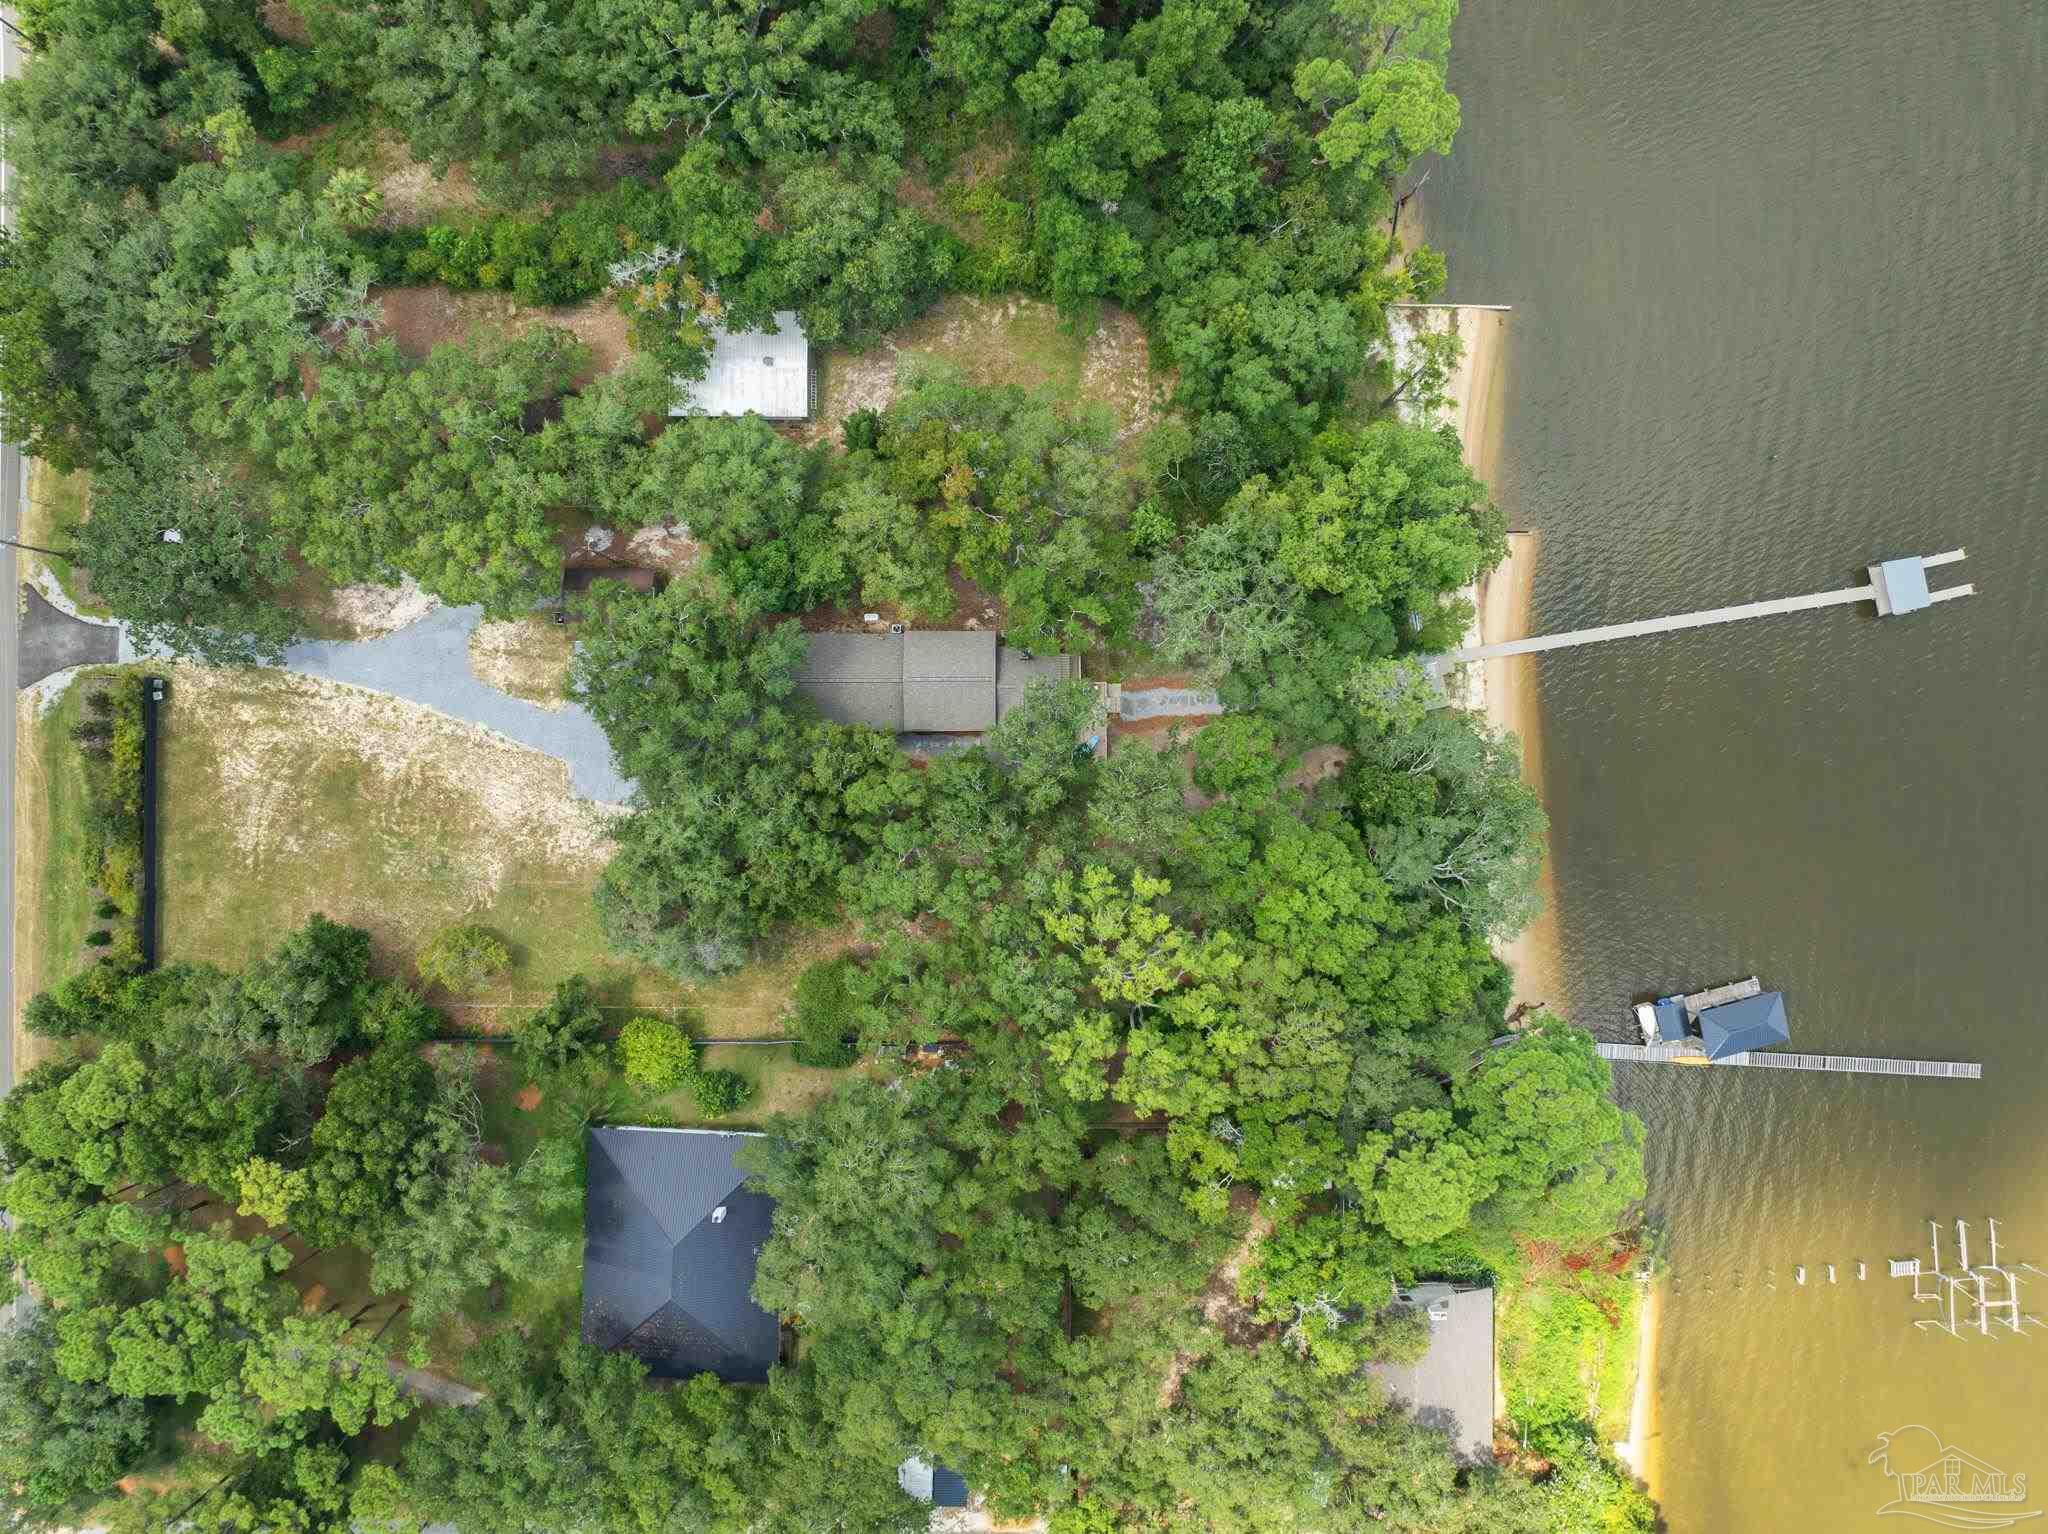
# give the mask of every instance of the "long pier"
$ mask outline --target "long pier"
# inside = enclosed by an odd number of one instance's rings
[[[1941,554],[1890,561],[1870,567],[1871,580],[1859,587],[1768,600],[1468,647],[1451,652],[1445,659],[1455,663],[1479,661],[1826,608],[1873,601],[1880,615],[1902,614],[1938,602],[1974,594],[1970,583],[1933,592],[1926,588],[1924,570],[1964,560],[1966,551],[1958,548]]]
[[[1769,1051],[1750,1051],[1725,1056],[1711,1065],[1953,1079],[1982,1079],[1982,1063],[1850,1056]],[[1699,1040],[1690,1040],[1644,1045],[1596,1041],[1596,1052],[1609,1061],[1706,1066],[1710,1063]]]

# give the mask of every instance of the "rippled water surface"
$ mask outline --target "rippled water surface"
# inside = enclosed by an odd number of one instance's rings
[[[1536,661],[1558,898],[1561,1006],[1615,1038],[1638,995],[1756,972],[1788,994],[1795,1044],[1811,1050],[1983,1060],[1981,1084],[1620,1067],[1623,1098],[1648,1120],[1651,1200],[1670,1222],[1673,1284],[1655,1378],[1654,1485],[1678,1534],[1882,1529],[1891,1485],[1867,1459],[1880,1433],[1912,1422],[2040,1487],[2023,1509],[2048,1508],[2048,1339],[1957,1339],[1914,1331],[1906,1285],[1883,1278],[1885,1258],[1924,1250],[1927,1218],[1999,1216],[2006,1256],[2048,1262],[2048,724],[2043,705],[2048,437],[2048,5],[2017,0],[1938,6],[1879,0],[1467,0],[1452,64],[1465,127],[1422,194],[1430,236],[1450,253],[1452,298],[1512,303],[1497,493],[1513,519],[1543,533],[1533,623],[1549,630],[1857,583],[1869,559],[1967,545],[1977,597],[1898,620],[1846,608],[1567,653]],[[2031,1303],[2048,1320],[2048,1279]]]

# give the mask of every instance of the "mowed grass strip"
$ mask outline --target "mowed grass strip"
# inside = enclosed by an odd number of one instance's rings
[[[69,732],[81,716],[86,688],[120,682],[126,673],[93,670],[39,718],[32,697],[17,700],[17,766],[15,788],[15,1018],[34,994],[67,978],[84,963],[84,939],[93,924],[93,876],[83,865],[88,791],[84,761]],[[40,1056],[44,1042],[28,1038],[17,1028],[17,1068],[24,1070]]]
[[[40,461],[31,461],[28,470],[28,493],[21,521],[20,541],[44,548],[63,549],[71,546],[70,530],[86,521],[90,508],[91,476],[84,470],[63,473]],[[22,580],[33,585],[37,569],[49,568],[63,592],[86,616],[107,617],[111,615],[91,590],[84,574],[68,558],[25,551],[20,555]]]

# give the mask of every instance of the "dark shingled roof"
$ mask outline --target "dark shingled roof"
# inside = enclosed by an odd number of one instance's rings
[[[997,636],[989,631],[912,631],[903,635],[903,731],[911,732],[958,733],[986,731],[996,724]]]
[[[827,719],[842,723],[863,723],[898,734],[975,734],[992,729],[1002,715],[1022,701],[1032,682],[1079,677],[1080,658],[1066,655],[1027,656],[999,642],[992,630],[911,630],[902,634],[819,633],[809,636],[807,653],[794,674],[795,691],[810,700]]]
[[[1789,1034],[1782,993],[1766,992],[1759,995],[1709,1008],[1699,1014],[1701,1035],[1710,1060],[1719,1060],[1733,1054],[1755,1050],[1787,1042]]]
[[[773,1200],[742,1188],[746,1176],[733,1164],[733,1152],[756,1136],[733,1133],[639,1128],[606,1128],[589,1132],[582,1337],[594,1346],[622,1349],[642,1359],[657,1377],[682,1378],[707,1371],[732,1382],[762,1382],[779,1352],[779,1323],[750,1298],[758,1254],[771,1232]],[[726,1215],[715,1223],[711,1214],[722,1206]]]
[[[807,651],[794,676],[796,690],[811,700],[827,720],[845,724],[865,724],[897,734],[904,730],[903,644],[901,636],[827,633],[810,636]]]

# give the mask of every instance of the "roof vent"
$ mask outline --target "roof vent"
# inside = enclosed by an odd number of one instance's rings
[[[772,369],[776,364],[775,356],[767,355],[762,358],[765,366]]]
[[[727,1213],[727,1206],[719,1205],[712,1212],[710,1216],[712,1224],[719,1224],[723,1222]]]

